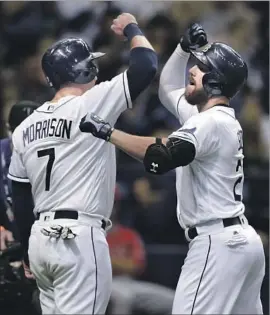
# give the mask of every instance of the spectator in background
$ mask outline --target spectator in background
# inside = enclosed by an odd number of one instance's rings
[[[11,208],[12,204],[11,193],[11,185],[10,181],[7,176],[11,157],[12,153],[12,143],[11,136],[17,126],[28,116],[37,108],[38,108],[40,104],[29,101],[20,101],[12,106],[9,116],[7,126],[8,133],[8,137],[0,140],[0,224],[2,227],[0,231],[0,237],[1,243],[0,251],[6,249],[7,245],[7,242],[10,242],[17,238],[17,232],[13,220],[13,214]]]
[[[99,75],[97,83],[108,80],[110,80],[115,76],[120,73],[119,70],[123,62],[123,55],[128,56],[130,52],[126,48],[125,42],[119,42],[116,36],[112,36],[111,32],[110,27],[115,17],[122,13],[119,9],[113,7],[106,9],[100,17],[99,29],[97,33],[93,42],[93,51],[101,51],[107,54],[99,61]],[[129,59],[127,59],[127,69],[128,67]]]
[[[118,189],[116,187],[115,199],[115,203],[112,215],[113,227],[108,233],[107,239],[110,251],[112,265],[113,279],[111,301],[111,310],[112,314],[130,314],[135,311],[140,312],[145,312],[148,314],[170,314],[171,312],[174,295],[174,290],[155,284],[138,280],[138,278],[144,271],[146,263],[146,252],[141,238],[136,231],[121,225],[118,220],[118,215],[120,198]]]
[[[243,137],[244,135],[245,151],[245,156],[248,160],[252,160],[256,159],[260,162],[266,155],[266,151],[268,151],[268,148],[264,147],[264,144],[262,140],[262,136],[260,128],[261,122],[262,108],[260,104],[259,93],[255,91],[248,87],[247,86],[245,90],[244,101],[245,105],[242,110],[240,117],[240,121],[245,131]]]
[[[55,93],[48,85],[45,77],[42,70],[41,65],[41,58],[43,54],[44,49],[50,45],[55,39],[51,37],[45,37],[37,43],[36,51],[32,54],[26,57],[24,63],[19,64],[19,71],[18,76],[15,80],[15,82],[18,86],[18,97],[21,99],[28,99],[37,102],[41,104],[49,100],[53,97]]]
[[[106,25],[117,11],[136,12],[145,32],[151,38],[159,53],[160,71],[163,67],[162,63],[167,60],[166,54],[170,54],[170,50],[174,45],[173,41],[178,41],[180,35],[190,22],[200,21],[209,32],[209,36],[221,38],[237,46],[248,59],[251,72],[248,84],[253,90],[246,89],[234,99],[234,106],[243,125],[246,148],[244,166],[246,167],[245,196],[249,219],[258,232],[265,232],[263,239],[266,249],[268,248],[269,222],[269,149],[270,145],[269,116],[269,1],[234,2],[216,1],[125,1],[82,1],[1,1],[0,6],[0,61],[2,65],[0,91],[1,127],[1,138],[8,132],[4,127],[11,107],[16,99],[30,99],[37,102],[43,102],[52,98],[53,91],[42,84],[45,82],[40,71],[39,51],[44,51],[52,42],[69,35],[75,35],[84,39],[95,48],[107,52],[106,57],[99,62],[100,74],[99,81],[104,81],[127,68],[129,51],[124,49],[126,43],[121,43],[112,36],[108,38]],[[121,201],[121,222],[136,229],[146,244],[177,244],[185,242],[183,233],[175,219],[176,196],[164,195],[164,191],[173,191],[175,179],[174,172],[170,177],[150,180],[152,175],[146,177],[143,167],[124,153],[118,151],[118,172],[117,177],[127,192],[125,201]],[[152,135],[154,131],[160,128],[174,130],[179,124],[175,117],[164,108],[157,97],[157,88],[159,81],[159,74],[148,88],[139,96],[132,111],[127,111],[120,116],[116,126],[129,133]],[[9,219],[6,213],[6,204],[0,197],[0,223],[7,228],[0,233],[3,237],[11,229]],[[144,278],[156,279],[159,269],[150,278],[148,270],[154,271],[158,263],[151,264],[151,257],[148,262],[148,269],[144,274]],[[170,268],[170,277],[165,278],[167,283],[174,287],[174,268]],[[161,195],[167,199],[160,202],[154,200],[156,196]],[[181,267],[177,259],[173,258],[171,263]],[[166,212],[166,221],[160,218]],[[269,314],[267,306],[263,313]],[[269,294],[265,294],[267,305]],[[268,289],[268,279],[264,281]]]

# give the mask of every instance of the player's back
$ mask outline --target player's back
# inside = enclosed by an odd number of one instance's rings
[[[242,202],[243,176],[243,152],[242,129],[239,123],[235,118],[233,109],[221,106],[217,106],[190,118],[186,125],[180,129],[185,136],[195,140],[196,154],[194,161],[182,169],[182,176],[177,176],[177,187],[179,198],[178,212],[181,212],[180,220],[189,226],[218,218],[224,218],[237,216],[244,212],[244,206]]]
[[[116,172],[115,151],[114,146],[107,142],[96,138],[89,134],[80,132],[79,125],[82,117],[91,111],[109,122],[113,126],[122,112],[132,106],[126,70],[109,81],[103,82],[95,86],[80,96],[65,96],[55,103],[47,102],[40,107],[21,124],[14,132],[12,137],[14,149],[9,171],[9,178],[18,181],[31,183],[35,206],[35,212],[51,211],[63,209],[80,211],[102,216],[109,218],[113,204]]]
[[[19,138],[21,157],[31,184],[35,205],[35,211],[40,212],[51,210],[69,209],[108,216],[111,209],[111,196],[115,182],[115,151],[112,145],[87,134],[81,133],[79,129],[79,123],[85,113],[82,96],[71,96],[60,99],[59,103],[46,103],[24,121],[15,132],[15,139]],[[94,112],[96,104],[92,104]]]

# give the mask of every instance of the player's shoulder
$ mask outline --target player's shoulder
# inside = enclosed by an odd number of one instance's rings
[[[22,142],[22,135],[24,130],[32,124],[38,115],[37,108],[36,109],[18,125],[15,129],[12,134],[12,142],[15,147],[19,148]],[[42,105],[38,108],[39,109],[44,105]]]
[[[110,86],[115,84],[119,82],[122,83],[124,83],[124,79],[126,78],[124,78],[126,75],[126,71],[122,72],[113,77],[112,79],[101,82],[96,86],[100,86],[100,88],[103,88],[110,87]]]
[[[117,75],[110,80],[103,81],[99,83],[94,86],[81,96],[85,104],[86,101],[87,107],[89,107],[89,102],[93,103],[95,106],[97,102],[98,103],[103,102],[101,101],[109,95],[112,91],[117,91],[115,90],[121,89],[122,85],[125,86],[127,83],[127,78],[126,71]],[[117,98],[117,94],[116,92],[116,96]]]
[[[18,150],[20,149],[22,140],[22,133],[27,123],[28,122],[24,120],[20,125],[16,127],[12,134],[12,142],[14,147]],[[25,118],[28,120],[29,120],[29,117]]]
[[[234,109],[228,106],[213,106],[213,107],[209,109],[202,112],[198,112],[198,113],[190,117],[188,121],[191,122],[201,124],[207,124],[220,125],[228,123],[228,122],[235,123],[237,122],[235,115]]]
[[[189,126],[187,125],[193,126],[191,125],[198,126],[204,126],[202,125],[215,126],[216,124],[216,120],[213,114],[208,110],[205,111],[196,113],[188,119],[184,125],[185,126]]]
[[[33,117],[34,111],[30,116],[26,117],[15,129],[13,132],[12,137],[14,139],[15,139],[19,136],[26,126],[30,125]]]
[[[228,128],[231,126],[236,126],[240,128],[241,128],[239,121],[237,120],[235,116],[235,112],[233,108],[228,106],[216,106],[209,110],[209,112],[215,121],[217,126],[220,128]]]

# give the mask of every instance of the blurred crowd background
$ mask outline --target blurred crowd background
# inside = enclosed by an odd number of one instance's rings
[[[0,61],[1,65],[0,86],[0,138],[7,137],[6,122],[11,106],[19,100],[30,100],[42,103],[51,99],[54,92],[48,87],[42,72],[40,60],[45,49],[55,41],[63,37],[74,36],[83,38],[97,51],[106,52],[106,56],[99,63],[100,70],[99,81],[109,80],[128,66],[129,46],[111,33],[110,26],[112,21],[120,12],[128,12],[135,15],[143,31],[158,53],[159,59],[159,72],[152,84],[136,101],[133,109],[122,114],[116,126],[124,131],[140,135],[167,135],[172,131],[179,128],[179,123],[161,104],[157,95],[160,72],[176,46],[182,33],[190,22],[198,21],[204,26],[208,34],[209,41],[221,41],[230,45],[244,57],[249,67],[249,79],[244,89],[232,102],[244,131],[245,176],[244,199],[248,219],[261,235],[264,243],[267,260],[267,272],[262,291],[265,314],[269,313],[268,267],[269,225],[269,1],[229,1],[165,1],[88,1],[79,0],[75,1],[12,1],[0,2]],[[118,223],[108,236],[115,275],[127,275],[129,280],[143,285],[158,284],[164,289],[175,289],[187,249],[184,234],[177,222],[176,213],[175,171],[160,177],[148,176],[141,165],[123,153],[118,151],[118,169],[114,216]],[[131,286],[129,297],[124,296],[123,301],[130,301],[136,290]],[[163,296],[167,294],[170,301],[170,291],[166,291]]]

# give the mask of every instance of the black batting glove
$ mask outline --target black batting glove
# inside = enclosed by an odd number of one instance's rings
[[[180,43],[182,50],[183,50],[188,53],[192,50],[196,50],[208,44],[207,35],[205,31],[201,25],[197,23],[192,23],[188,28],[184,35],[180,38]]]
[[[110,124],[106,122],[98,116],[93,113],[88,113],[87,115],[82,118],[79,127],[82,132],[89,133],[98,138],[102,139],[109,142],[111,134],[114,128],[112,128]]]

